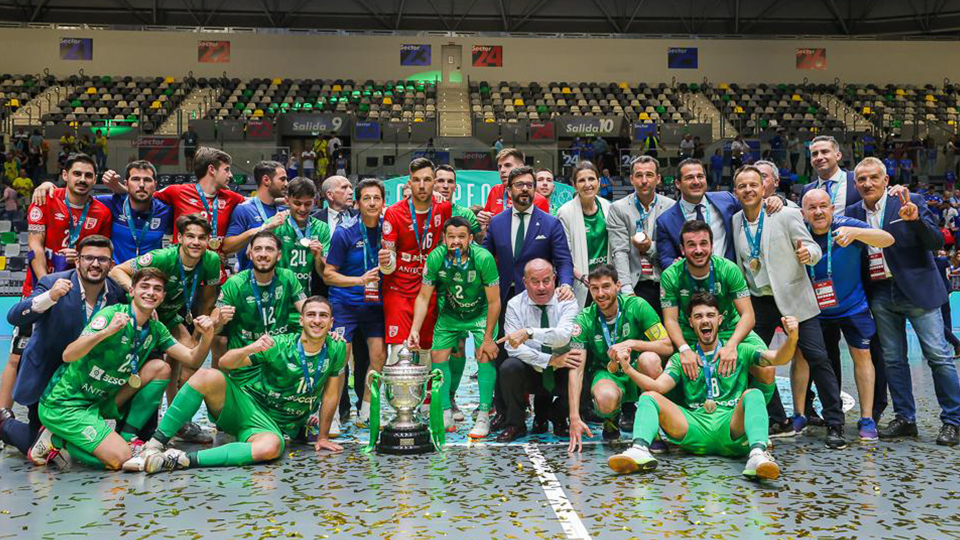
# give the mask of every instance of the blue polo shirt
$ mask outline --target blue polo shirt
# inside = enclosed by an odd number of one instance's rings
[[[334,231],[326,263],[336,267],[341,275],[355,277],[363,275],[367,270],[364,264],[364,245],[360,230],[364,225],[360,219],[356,219],[339,227]],[[360,306],[362,305],[373,306],[382,305],[379,303],[369,303],[364,301],[364,287],[360,286],[346,287],[331,287],[329,289],[329,297],[332,302],[344,305]],[[368,241],[372,244],[369,248],[371,254],[375,257],[380,248],[380,238],[381,234],[379,228],[366,228]]]
[[[108,207],[112,215],[111,239],[113,246],[113,256],[115,264],[120,264],[150,251],[161,248],[164,235],[172,233],[173,225],[173,212],[171,207],[156,198],[152,198],[152,212],[140,213],[131,208],[134,225],[133,231],[129,226],[124,208],[127,195],[115,194],[98,195],[94,198]],[[134,234],[139,237],[143,233],[138,254]],[[146,231],[142,232],[147,220],[151,221]]]
[[[229,225],[225,236],[230,237],[239,235],[251,229],[256,228],[263,224],[263,220],[255,203],[256,197],[253,197],[242,203],[236,206],[232,213]],[[238,264],[241,271],[252,268],[252,262],[246,257],[246,246],[243,246],[237,254]],[[271,218],[277,213],[286,209],[284,205],[271,205],[263,204],[263,209],[267,219]]]
[[[862,265],[861,256],[866,247],[863,243],[856,241],[845,247],[841,247],[833,243],[830,258],[832,262],[832,279],[838,306],[822,309],[820,318],[835,319],[853,316],[869,309],[865,292],[863,287],[861,269]],[[811,234],[822,250],[823,255],[814,268],[814,281],[827,279],[828,254],[827,247],[827,235]],[[841,227],[871,228],[866,222],[844,216],[834,216],[831,232]]]
[[[885,158],[883,161],[886,171],[887,175],[892,177],[896,177],[897,171],[897,160],[890,158]]]

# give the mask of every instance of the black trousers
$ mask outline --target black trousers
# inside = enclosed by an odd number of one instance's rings
[[[537,418],[550,420],[556,423],[567,416],[569,400],[561,399],[561,393],[565,398],[568,369],[556,370],[555,375],[556,386],[551,393],[543,386],[543,375],[537,372],[533,367],[514,357],[508,357],[501,366],[498,373],[498,378],[503,380],[501,391],[505,406],[502,410],[506,420],[506,425],[522,428],[525,424],[526,395],[531,394],[535,396]]]
[[[0,431],[0,440],[7,444],[16,447],[25,457],[36,439],[42,424],[39,418],[39,403],[28,406],[28,422],[22,422],[18,420],[10,419],[4,422],[2,431]]]
[[[798,347],[809,365],[812,379],[817,387],[823,407],[823,416],[827,426],[842,426],[844,421],[838,380],[829,360],[818,317],[815,317],[799,323],[799,338]],[[769,344],[782,316],[772,296],[752,296],[756,322],[754,330],[765,342]],[[777,390],[767,407],[771,422],[783,422],[787,419],[779,393]]]
[[[362,403],[365,390],[365,382],[369,366],[369,352],[366,340],[366,331],[361,324],[355,329],[352,341],[352,351],[354,362],[354,389],[357,400],[358,409]],[[339,409],[341,420],[345,422],[349,417],[351,409],[350,397],[349,389],[345,383],[341,393]],[[349,363],[345,367],[345,373],[349,376]]]
[[[875,380],[873,409],[871,413],[874,420],[879,420],[888,404],[887,387],[883,360],[879,337],[875,335],[870,344],[871,360],[875,369]],[[842,369],[840,361],[841,355],[840,342],[842,334],[840,326],[836,321],[828,319],[821,319],[820,322],[826,348],[831,365],[837,377],[838,384],[842,384]],[[808,382],[807,387],[805,411],[812,411],[812,405],[814,397],[812,390],[812,377]]]
[[[658,281],[644,280],[639,280],[634,288],[634,294],[648,302],[655,309],[662,322],[662,308],[660,300],[660,284]]]

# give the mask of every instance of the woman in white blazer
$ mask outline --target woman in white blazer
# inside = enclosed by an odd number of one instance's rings
[[[598,169],[589,161],[581,161],[573,170],[573,184],[577,195],[558,209],[557,216],[565,231],[574,266],[574,292],[579,305],[583,308],[589,295],[586,281],[591,269],[604,264],[612,264],[613,260],[606,224],[606,218],[609,214],[610,202],[598,196],[600,186]]]

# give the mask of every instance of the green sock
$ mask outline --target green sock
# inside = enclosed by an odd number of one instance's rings
[[[458,353],[458,356],[451,355],[449,361],[451,378],[450,395],[451,399],[455,398],[455,396],[460,384],[465,370],[466,358],[463,353]]]
[[[451,379],[452,377],[449,362],[443,362],[441,363],[434,363],[433,367],[440,370],[443,375],[442,388],[441,386],[440,394],[442,406],[444,411],[451,409],[450,389]]]
[[[659,405],[655,399],[648,395],[642,395],[638,402],[633,431],[634,435],[634,443],[648,448],[657,435],[659,430],[659,417],[660,409]]]
[[[133,396],[130,403],[126,420],[120,435],[128,442],[133,439],[140,430],[157,411],[169,381],[165,379],[161,380],[157,379],[149,382]]]
[[[105,469],[104,464],[92,454],[67,441],[65,445],[65,449],[74,461],[82,464],[88,467],[98,469]]]
[[[193,388],[188,382],[182,386],[161,420],[154,436],[158,440],[165,444],[178,432],[181,427],[192,419],[199,409],[203,401],[203,395]]]
[[[478,363],[479,406],[479,411],[489,411],[492,405],[497,373],[493,362]]]
[[[744,423],[746,435],[751,447],[757,446],[765,449],[769,438],[769,419],[763,395],[759,390],[753,389],[747,391],[743,397],[744,419]]]
[[[191,464],[195,461],[198,466],[203,467],[234,466],[242,466],[254,463],[252,455],[252,444],[245,442],[235,442],[208,449],[197,451],[195,460],[191,457]]]

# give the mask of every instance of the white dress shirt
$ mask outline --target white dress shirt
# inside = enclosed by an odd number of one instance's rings
[[[827,191],[833,195],[834,215],[843,215],[845,211],[847,183],[847,173],[841,169],[838,168],[837,172],[829,179],[818,179],[817,188]],[[827,181],[834,181],[832,190],[827,190]]]
[[[723,216],[717,207],[710,202],[708,198],[704,195],[700,202],[704,206],[702,211],[705,220],[709,225],[713,233],[713,254],[722,257],[726,255],[726,231]],[[685,221],[690,221],[697,218],[696,205],[681,198],[679,202]]]
[[[547,367],[552,355],[541,351],[541,346],[548,346],[555,350],[568,345],[572,334],[575,319],[580,310],[575,300],[558,302],[555,295],[546,305],[548,317],[551,327],[541,329],[541,308],[532,302],[525,290],[508,301],[504,325],[505,336],[520,329],[531,328],[534,336],[515,349],[507,342],[505,346],[508,355],[519,359],[540,372]]]
[[[881,224],[885,213],[888,196],[886,191],[877,202],[873,212],[867,206],[865,201],[860,202],[864,208],[867,222],[873,229],[882,229]],[[874,247],[867,245],[867,252],[869,257],[876,253],[884,254],[883,249]],[[890,270],[889,265],[886,263],[885,254],[882,259],[883,263],[885,278],[892,278],[892,274]]]
[[[762,249],[758,257],[761,261],[761,267],[759,271],[755,273],[749,268],[749,262],[753,257],[746,232],[748,226],[751,233],[756,236],[759,221],[759,217],[755,222],[747,221],[740,235],[742,241],[736,243],[739,249],[740,258],[746,262],[744,274],[751,294],[754,296],[773,296],[773,290],[770,283],[768,271],[770,262],[765,260]],[[761,213],[765,211],[761,208]]]
[[[533,209],[533,205],[522,212],[518,211],[515,206],[511,206],[511,215],[512,213],[511,223],[510,245],[516,251],[515,242],[516,236],[520,223],[520,219],[519,215],[522,213],[526,216],[523,218],[524,226],[524,240],[531,228],[531,222]]]

